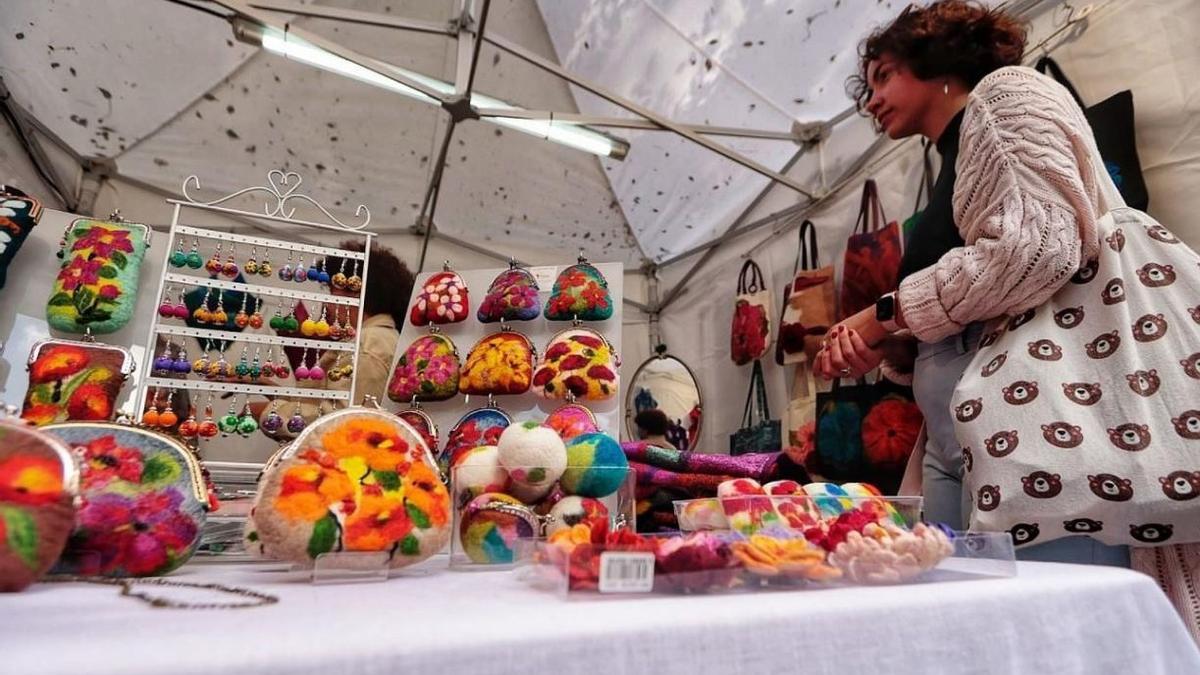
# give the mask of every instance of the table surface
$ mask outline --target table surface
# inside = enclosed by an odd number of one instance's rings
[[[695,673],[699,672],[912,673],[1200,673],[1200,653],[1151,578],[1127,570],[1044,563],[1019,563],[1017,577],[884,587],[694,596],[564,596],[527,587],[511,572],[460,572],[447,570],[442,555],[413,573],[378,583],[316,585],[275,565],[191,564],[175,575],[175,579],[241,586],[277,595],[281,602],[268,607],[218,611],[156,609],[119,595],[115,587],[83,584],[38,584],[22,593],[0,597],[0,671],[11,673],[171,673],[320,673],[325,674],[415,672]]]

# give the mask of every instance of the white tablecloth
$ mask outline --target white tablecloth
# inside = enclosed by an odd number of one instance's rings
[[[1138,673],[1200,673],[1200,654],[1152,579],[1126,570],[1041,563],[1021,563],[1018,577],[895,587],[701,596],[606,597],[581,601],[527,588],[510,572],[448,572],[435,561],[428,576],[394,578],[386,582],[315,586],[279,572],[243,565],[190,565],[175,578],[238,585],[276,594],[282,601],[270,607],[229,611],[160,610],[117,595],[116,588],[84,585],[40,584],[20,594],[0,596],[0,672],[16,674],[58,673],[183,675],[187,673],[257,674],[446,673],[772,673]]]

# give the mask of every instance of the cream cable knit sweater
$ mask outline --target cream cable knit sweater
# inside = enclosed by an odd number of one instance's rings
[[[962,125],[953,204],[955,221],[967,245],[948,251],[936,264],[904,279],[897,292],[904,319],[917,338],[930,343],[961,332],[968,323],[1022,312],[1045,302],[1086,262],[1098,254],[1097,220],[1110,209],[1123,206],[1100,162],[1089,124],[1069,92],[1055,81],[1026,67],[1005,67],[985,77],[969,95]]]

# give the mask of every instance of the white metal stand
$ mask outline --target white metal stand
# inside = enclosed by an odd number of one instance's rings
[[[264,237],[242,235],[179,224],[181,213],[184,208],[337,232],[365,238],[364,250],[369,252],[375,233],[363,229],[370,223],[370,211],[360,204],[354,214],[363,220],[357,224],[344,224],[310,196],[296,192],[303,180],[298,174],[275,169],[268,172],[267,185],[246,188],[212,201],[202,201],[189,194],[189,188],[200,188],[199,179],[192,174],[182,184],[183,199],[167,199],[174,206],[156,298],[162,303],[167,284],[201,286],[292,300],[300,300],[358,308],[362,307],[361,294],[358,298],[252,283],[240,283],[212,277],[201,268],[191,275],[186,267],[174,272],[167,261],[184,237],[255,247],[268,251],[338,257],[361,264],[362,285],[365,290],[369,271],[369,257],[364,253]],[[324,399],[350,403],[358,369],[358,338],[361,334],[363,318],[361,310],[356,321],[356,339],[346,342],[288,337],[252,332],[248,327],[239,333],[166,324],[156,312],[151,322],[147,340],[147,363],[154,361],[158,336],[187,337],[272,346],[350,352],[352,367],[349,391],[263,385],[250,382],[223,382],[154,376],[152,367],[143,368],[138,383],[136,410],[139,416],[144,409],[150,389],[174,389],[294,398]],[[267,200],[261,213],[230,208],[221,204],[246,195],[264,196]],[[296,202],[315,209],[328,219],[328,223],[293,218]]]

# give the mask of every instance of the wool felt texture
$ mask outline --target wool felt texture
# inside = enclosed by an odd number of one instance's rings
[[[265,554],[309,568],[321,554],[340,551],[375,551],[388,553],[390,568],[400,568],[420,562],[441,550],[450,539],[450,495],[440,480],[431,453],[418,433],[405,422],[385,411],[354,407],[327,415],[308,427],[294,442],[294,452],[264,476],[258,502],[251,515],[256,537]]]
[[[71,538],[54,572],[95,576],[134,577],[165,575],[187,562],[197,548],[206,517],[208,497],[199,464],[184,446],[170,438],[153,432],[106,423],[68,423],[44,427],[45,431],[73,447],[80,454],[82,503]]]
[[[109,222],[80,218],[71,223],[65,242],[62,267],[53,285],[47,305],[47,319],[51,327],[64,332],[106,334],[119,330],[131,319],[135,308],[141,264],[148,246],[146,239],[148,228],[138,224]]]
[[[458,395],[461,367],[455,345],[449,337],[439,334],[419,337],[407,348],[398,360],[387,388],[387,395],[392,401],[408,403],[414,399],[425,402],[446,400]]]
[[[578,264],[569,267],[559,274],[545,308],[545,319],[552,321],[605,321],[613,316],[613,302],[608,289],[607,281],[599,270],[582,258]]]
[[[536,355],[532,344],[526,335],[514,331],[501,331],[481,339],[471,350],[464,364],[459,383],[459,392],[470,395],[520,395],[530,389]]]
[[[591,410],[582,405],[574,403],[568,403],[552,411],[543,424],[559,433],[560,437],[566,442],[580,435],[600,431],[595,417]]]
[[[28,196],[20,190],[9,186],[0,186],[0,289],[4,288],[6,281],[8,268],[42,215],[42,205],[38,200]]]
[[[452,464],[460,452],[484,445],[497,445],[502,433],[512,422],[511,417],[505,412],[497,408],[480,408],[467,412],[450,430],[446,443],[439,458],[439,463],[444,466]]]
[[[431,276],[419,290],[409,316],[411,324],[418,327],[429,325],[446,325],[464,321],[469,315],[469,297],[467,285],[459,274],[447,270]]]
[[[540,315],[541,309],[538,297],[539,287],[533,276],[525,269],[515,267],[500,273],[492,283],[477,312],[477,317],[480,323],[494,323],[502,321],[527,321],[536,319]]]
[[[771,291],[766,287],[765,277],[759,266],[752,260],[747,260],[739,273],[731,325],[731,357],[736,365],[745,365],[759,359],[767,353],[771,340]]]
[[[603,335],[590,329],[578,328],[561,332],[554,337],[546,347],[542,360],[533,377],[533,391],[544,398],[563,399],[572,396],[579,400],[600,401],[612,398],[618,392],[620,359],[611,345]]]
[[[499,461],[515,483],[534,492],[552,486],[563,474],[568,462],[566,447],[556,431],[535,422],[525,422],[507,427],[501,434],[497,445]]]
[[[48,571],[61,554],[74,525],[75,509],[74,498],[78,482],[69,448],[56,438],[21,424],[0,422],[0,593],[22,590]]]
[[[23,403],[21,417],[37,426],[66,421],[111,421],[116,414],[116,402],[127,376],[123,369],[132,361],[130,354],[120,348],[85,342],[63,341],[41,341],[33,347],[29,368],[29,385]]]
[[[567,466],[561,477],[561,486],[566,493],[584,497],[603,498],[617,491],[626,478],[628,471],[628,461],[618,442],[606,434],[600,433],[589,433],[574,438],[566,446]]]

